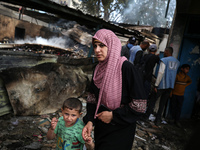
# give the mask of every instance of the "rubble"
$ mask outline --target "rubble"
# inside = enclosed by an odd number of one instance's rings
[[[40,115],[30,116],[16,116],[12,113],[5,115],[0,117],[0,124],[1,122],[0,131],[1,129],[0,138],[0,149],[5,150],[12,150],[16,149],[20,150],[24,149],[29,150],[33,149],[40,150],[51,150],[55,149],[56,145],[56,140],[47,140],[46,135],[47,130],[50,126],[50,121],[53,117],[57,117],[61,116],[61,110],[59,109],[52,113]],[[187,120],[181,120],[183,128],[178,128],[174,125],[167,124],[163,124],[159,127],[157,127],[150,121],[144,123],[146,127],[144,127],[137,123],[135,139],[134,141],[132,150],[184,150],[185,145],[187,144],[192,134],[195,125],[198,120],[192,119]],[[83,114],[80,119],[85,115],[86,111],[86,95],[83,97],[79,97],[83,105]]]
[[[39,44],[26,43],[22,44],[7,43],[5,44],[0,44],[0,50],[4,50],[13,51],[17,53],[18,52],[28,52],[34,54],[49,54],[59,56],[61,56],[73,58],[86,58],[87,56],[87,52],[86,52],[82,49],[78,49],[78,47],[70,48],[66,48],[66,49],[49,45]]]
[[[46,63],[30,68],[13,68],[1,71],[1,76],[4,81],[5,86],[8,94],[9,100],[12,106],[15,115],[41,115],[54,112],[58,109],[65,99],[69,97],[79,97],[83,92],[84,94],[88,81],[87,74],[83,72],[81,68],[64,64]]]

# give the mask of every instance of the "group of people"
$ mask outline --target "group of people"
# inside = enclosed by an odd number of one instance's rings
[[[162,115],[167,102],[170,97],[170,112],[172,120],[171,122],[176,124],[179,128],[181,126],[179,122],[180,118],[181,111],[184,99],[184,92],[186,87],[191,84],[192,80],[187,74],[190,69],[190,65],[186,64],[182,65],[179,73],[177,75],[177,71],[179,67],[180,63],[177,59],[172,56],[173,52],[173,47],[166,47],[164,53],[164,58],[160,59],[156,54],[157,48],[156,44],[149,45],[148,41],[144,41],[139,45],[135,45],[136,41],[135,37],[131,37],[127,42],[127,44],[122,47],[121,55],[123,56],[126,50],[127,54],[129,51],[129,60],[135,67],[145,64],[144,71],[144,86],[148,102],[147,109],[142,119],[147,120],[151,114],[153,114],[156,101],[160,98],[158,110],[156,114],[155,124],[159,126],[162,121]],[[152,81],[153,73],[156,64],[160,65],[159,66],[158,74],[154,84],[152,89]],[[144,55],[143,53],[147,48],[148,53]]]
[[[159,57],[155,54],[157,49],[156,45],[150,45],[148,41],[144,41],[139,45],[134,45],[136,40],[135,38],[131,38],[126,47],[122,47],[119,39],[111,30],[103,29],[99,29],[92,38],[92,41],[94,52],[99,63],[95,67],[88,93],[87,100],[87,111],[83,119],[84,125],[80,120],[81,110],[82,106],[80,101],[74,97],[66,100],[61,108],[63,117],[58,118],[52,118],[51,126],[47,134],[47,138],[50,139],[57,137],[57,149],[83,149],[83,145],[85,145],[87,149],[104,150],[131,150],[135,134],[136,122],[148,112],[150,108],[146,101],[150,102],[152,101],[148,99],[151,92],[151,77],[153,72],[153,68],[156,63],[160,64],[159,74],[156,81],[155,86],[157,92],[156,96],[166,94],[164,95],[169,95],[172,88],[172,82],[175,82],[175,77],[171,74],[176,73],[180,63],[172,56],[173,48],[166,48],[165,53],[165,57],[160,61]],[[143,76],[136,66],[141,61],[147,60],[152,63],[145,63],[145,72]],[[128,52],[126,56],[121,56],[124,50],[123,48],[128,49]],[[143,50],[149,49],[149,54],[143,56]],[[159,109],[163,109],[163,106],[166,100],[164,100]],[[93,128],[94,126],[94,139],[92,139],[92,134]],[[157,120],[159,120],[161,113],[160,113]],[[133,51],[137,48],[137,52]]]

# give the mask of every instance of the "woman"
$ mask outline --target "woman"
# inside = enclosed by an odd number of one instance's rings
[[[86,125],[83,129],[82,136],[86,140],[87,136],[91,136],[92,127],[95,126],[94,130],[95,150],[131,150],[135,133],[136,121],[146,110],[146,100],[143,86],[142,79],[138,74],[131,63],[127,61],[126,57],[121,57],[121,42],[113,32],[106,29],[102,29],[97,31],[92,40],[95,54],[99,62],[95,69],[94,74],[92,79],[88,96],[87,101],[87,114],[83,119]]]

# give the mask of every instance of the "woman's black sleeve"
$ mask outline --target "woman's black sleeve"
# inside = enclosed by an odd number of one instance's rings
[[[97,91],[99,89],[95,90],[96,88],[94,84],[93,79],[90,84],[89,91],[87,99],[86,114],[83,118],[83,121],[86,125],[88,121],[89,121],[93,122],[93,126],[94,124],[94,117],[96,109],[97,103],[96,94],[98,94]]]
[[[121,124],[128,124],[133,123],[139,119],[144,112],[145,114],[147,101],[146,96],[144,89],[143,83],[142,76],[130,62],[126,61],[123,63],[122,70],[122,96],[121,107],[114,110],[113,113],[113,118],[112,122],[114,123]]]

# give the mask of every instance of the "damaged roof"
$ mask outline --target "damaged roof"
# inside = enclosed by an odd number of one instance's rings
[[[34,17],[39,19],[38,16],[39,14],[41,20],[47,22],[53,21],[57,21],[59,17],[67,20],[75,21],[81,25],[84,25],[88,27],[89,28],[106,28],[111,30],[117,34],[118,35],[126,37],[135,36],[139,39],[143,39],[144,37],[139,31],[135,30],[126,29],[120,26],[114,24],[110,22],[104,20],[100,18],[87,14],[83,13],[82,11],[73,9],[67,6],[63,6],[48,0],[16,0],[2,0],[2,1],[13,4],[21,6],[44,11],[50,13],[57,15],[55,16],[50,16],[47,14],[43,14],[31,11],[26,10],[25,13],[27,13],[27,15],[34,15]],[[47,18],[51,18],[51,20],[50,20]]]

